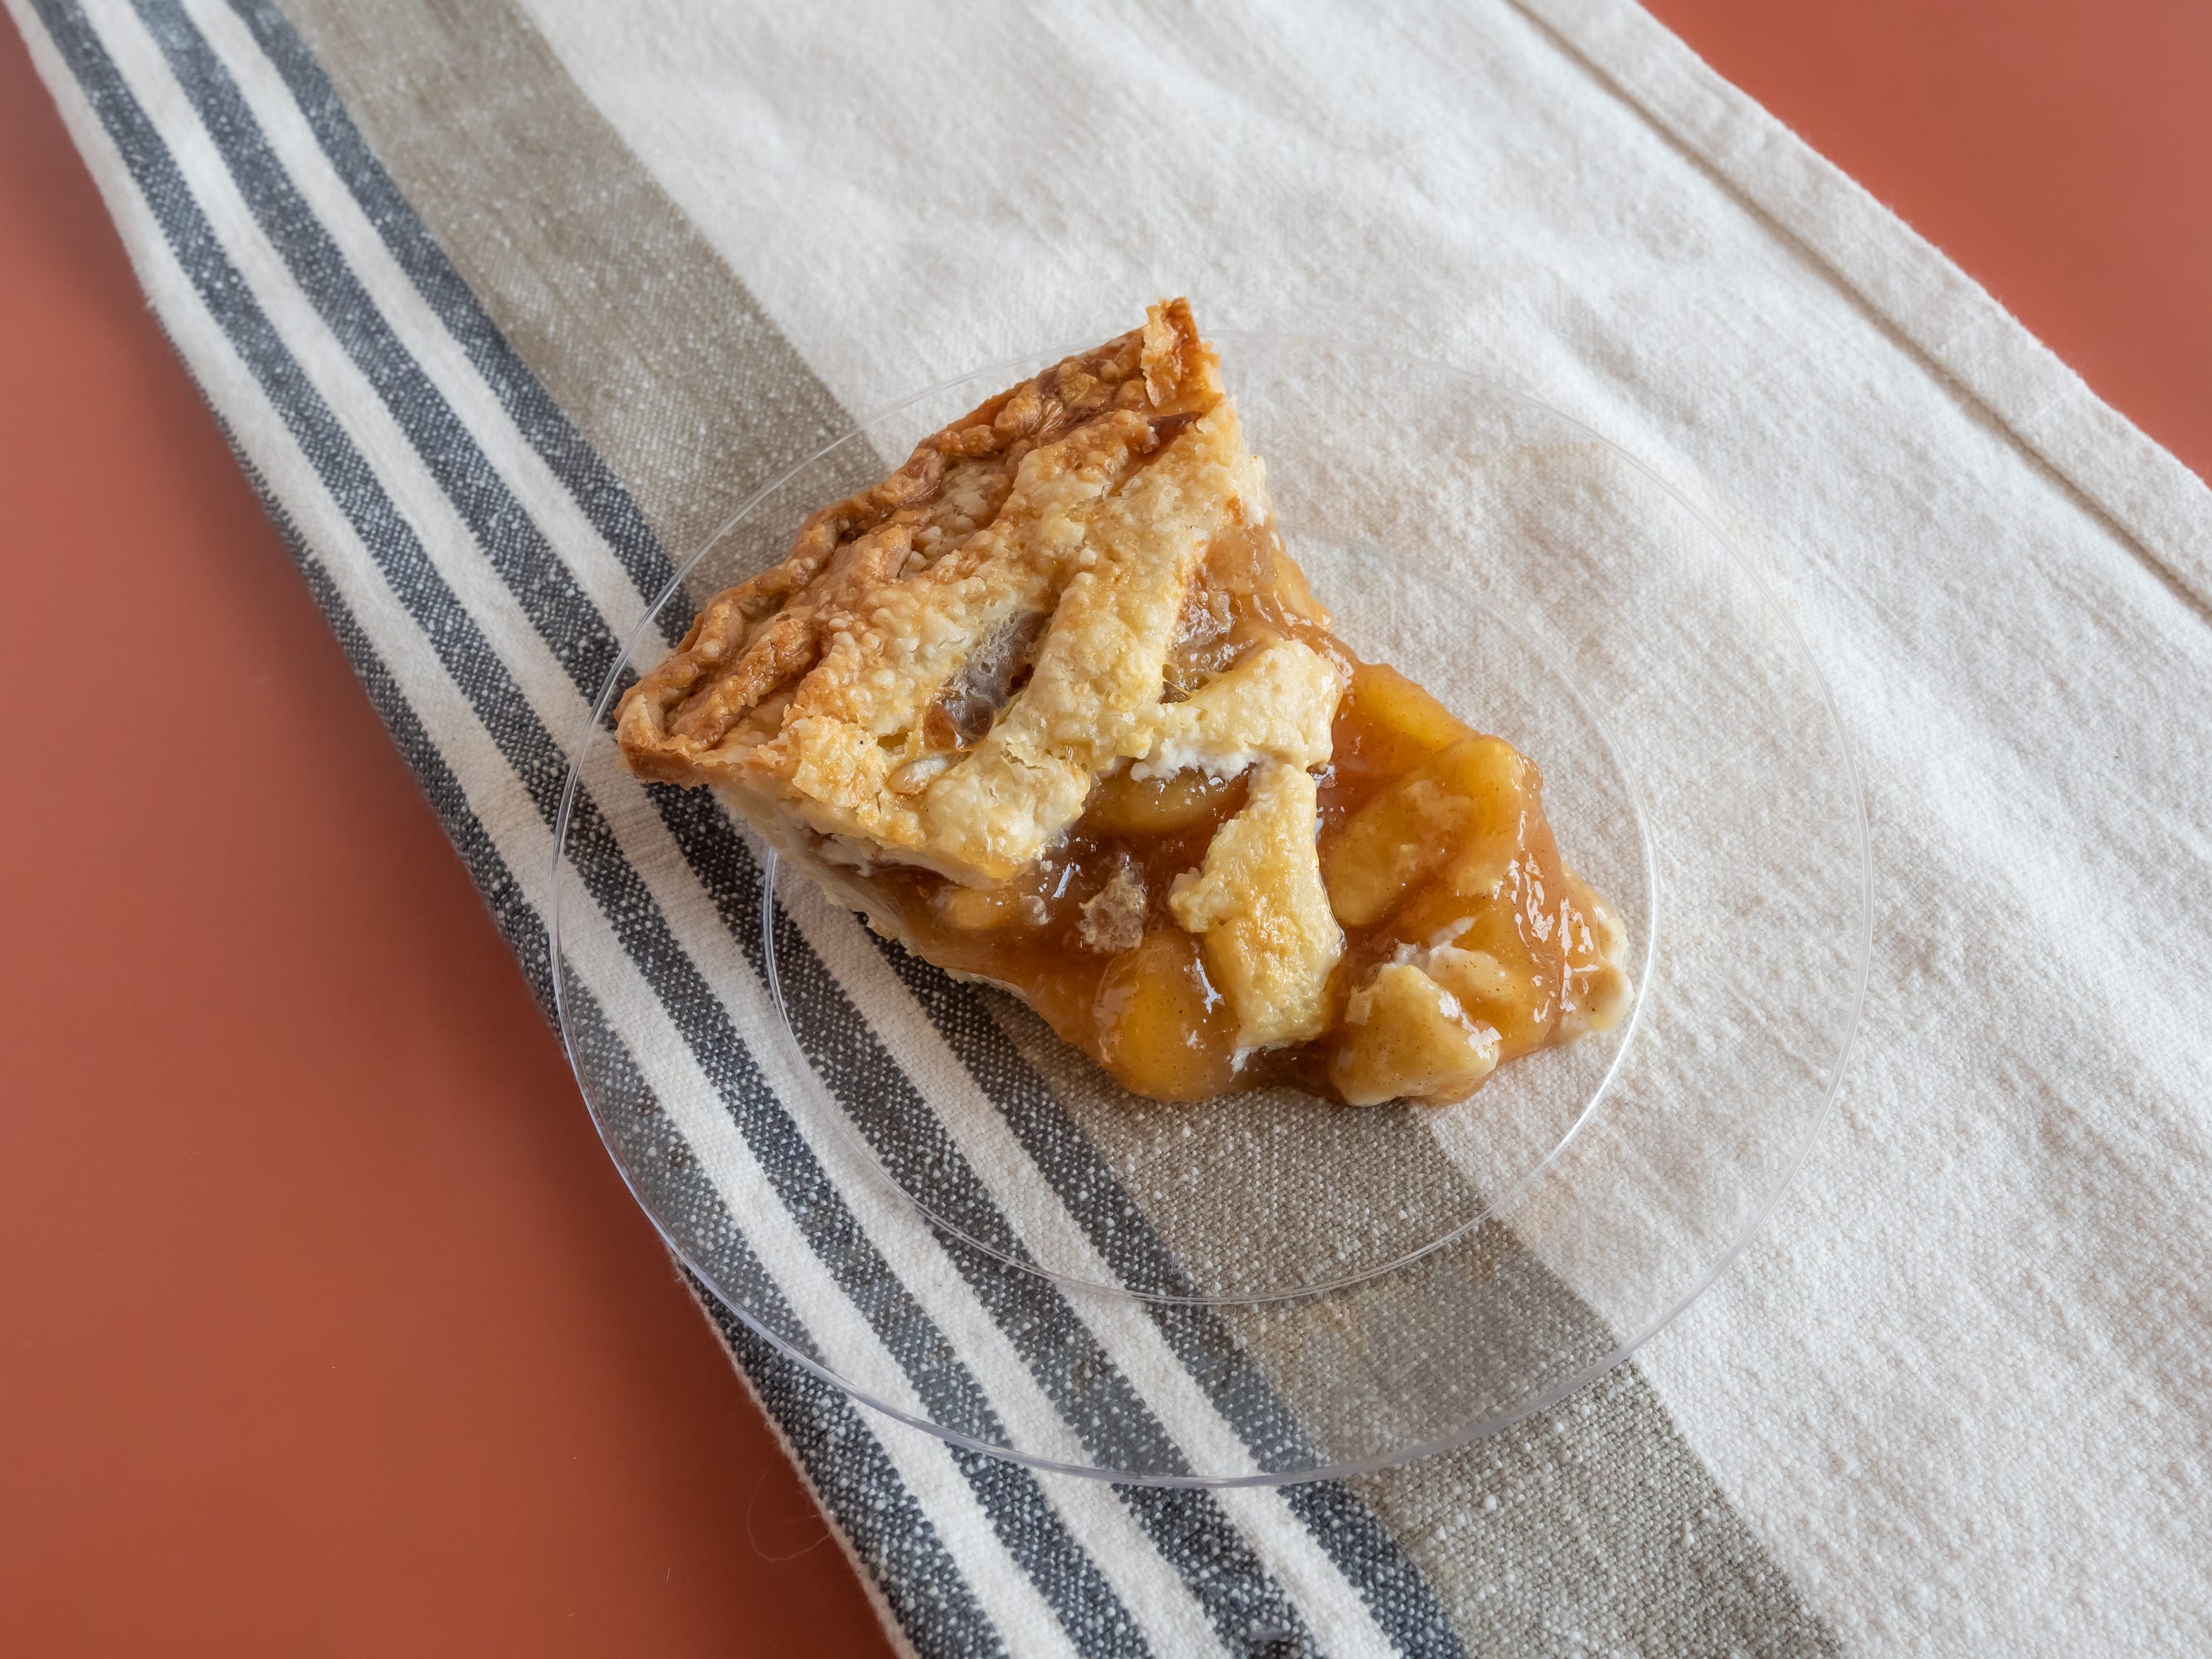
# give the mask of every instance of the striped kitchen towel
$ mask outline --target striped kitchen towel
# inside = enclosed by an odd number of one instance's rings
[[[1522,0],[1437,9],[1056,6],[848,15],[702,1],[9,0],[159,311],[541,997],[550,999],[544,888],[568,742],[672,568],[761,485],[894,395],[1020,349],[1117,331],[1139,301],[1189,290],[1212,325],[1285,326],[1358,307],[1371,331],[1546,391],[1666,468],[1768,566],[1828,671],[1867,781],[1882,883],[1865,1043],[1811,1168],[1751,1254],[1665,1334],[1577,1396],[1470,1446],[1351,1480],[1219,1492],[1115,1486],[994,1460],[873,1413],[707,1301],[904,1650],[927,1654],[2162,1652],[2210,1650],[2212,1098],[2212,777],[2190,716],[2212,706],[2212,499],[1931,250],[1623,0]],[[669,1168],[813,1341],[872,1345],[992,1411],[1064,1407],[982,1304],[898,1254],[768,1091],[729,1085],[726,1152]],[[667,1000],[691,953],[665,896],[611,862],[596,894],[648,999],[596,1007],[602,1037],[647,1067],[711,1042],[715,994]],[[1295,1413],[1266,1397],[1237,1433],[1296,1434]],[[1144,1401],[1156,1377],[1091,1370]]]

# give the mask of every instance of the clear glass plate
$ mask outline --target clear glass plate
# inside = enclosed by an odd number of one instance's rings
[[[1860,1009],[1869,945],[1869,874],[1861,798],[1826,691],[1784,605],[1704,517],[1622,450],[1540,402],[1432,362],[1306,336],[1224,335],[1216,342],[1288,544],[1355,651],[1406,670],[1475,727],[1504,735],[1538,762],[1562,855],[1612,901],[1627,928],[1637,1001],[1619,1028],[1508,1066],[1461,1107],[1341,1109],[1284,1090],[1175,1107],[1127,1096],[1009,997],[951,978],[878,939],[775,860],[709,797],[631,780],[606,736],[610,703],[713,592],[781,558],[805,513],[879,475],[921,437],[1062,353],[1000,363],[912,398],[844,437],[760,495],[692,561],[635,640],[575,753],[556,838],[551,944],[564,1040],[608,1148],[674,1250],[743,1320],[844,1389],[932,1432],[997,1455],[1126,1481],[1251,1484],[1388,1465],[1490,1431],[1601,1375],[1676,1314],[1741,1248],[1797,1167],[1832,1097]]]

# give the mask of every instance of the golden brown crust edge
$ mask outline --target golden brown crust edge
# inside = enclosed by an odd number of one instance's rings
[[[1154,420],[1201,411],[1218,396],[1212,353],[1200,337],[1185,298],[1151,306],[1145,325],[1063,361],[988,400],[918,444],[904,464],[876,483],[816,511],[805,521],[786,560],[715,595],[702,608],[679,646],[625,693],[617,708],[616,740],[631,771],[647,780],[694,785],[733,781],[746,744],[729,741],[765,699],[805,676],[822,654],[819,619],[873,584],[896,577],[906,561],[924,510],[939,497],[949,465],[996,458],[1011,471],[1023,455],[1117,409],[1141,410]]]

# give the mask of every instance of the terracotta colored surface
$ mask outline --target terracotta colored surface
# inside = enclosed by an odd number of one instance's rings
[[[0,693],[32,734],[0,813],[0,1651],[10,1654],[864,1653],[885,1650],[858,1589],[603,1158],[558,1053],[497,937],[139,296],[96,198],[12,32],[0,28]],[[2185,0],[1962,0],[1940,9],[1920,0],[1656,0],[1659,15],[1993,287],[2106,394],[2200,470],[2211,469],[2212,106],[2197,85],[2212,55],[2212,10]],[[39,742],[34,696],[106,617],[155,646],[165,725],[127,761]]]

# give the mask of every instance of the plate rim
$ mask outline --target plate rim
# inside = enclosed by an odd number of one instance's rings
[[[624,639],[587,717],[565,751],[568,763],[550,830],[544,945],[561,1045],[594,1129],[625,1188],[690,1280],[785,1358],[851,1399],[945,1443],[1032,1469],[1133,1486],[1176,1488],[1271,1487],[1365,1474],[1431,1456],[1488,1437],[1557,1404],[1609,1373],[1666,1329],[1731,1267],[1760,1234],[1804,1169],[1833,1110],[1862,1034],[1872,961],[1875,877],[1863,777],[1832,686],[1796,617],[1768,577],[1686,492],[1632,450],[1548,399],[1484,373],[1349,335],[1245,329],[1213,331],[1211,340],[1340,348],[1440,371],[1567,424],[1608,452],[1687,513],[1752,586],[1766,614],[1784,630],[1794,657],[1815,688],[1848,796],[1857,902],[1842,1034],[1820,1097],[1778,1181],[1728,1243],[1681,1293],[1635,1334],[1522,1403],[1408,1447],[1307,1470],[1222,1474],[1120,1471],[1041,1455],[986,1441],[890,1404],[806,1354],[726,1293],[648,1202],[600,1115],[574,1041],[560,939],[568,831],[588,750],[605,732],[608,712],[623,690],[622,676],[698,563],[770,495],[845,442],[927,400],[988,376],[1020,375],[1088,348],[1047,348],[995,360],[898,397],[857,419],[757,488],[679,563]],[[1318,1298],[1347,1288],[1344,1281],[1259,1297],[1161,1297],[1055,1274],[1026,1263],[1017,1265],[1074,1296],[1115,1296],[1166,1306],[1241,1307]],[[1510,1190],[1524,1194],[1571,1144],[1610,1088],[1645,1006],[1640,985],[1633,1017],[1602,1087],[1594,1091],[1566,1135]],[[1395,1272],[1457,1239],[1498,1209],[1492,1204],[1470,1223],[1352,1284]],[[951,1231],[893,1178],[889,1184],[940,1234]],[[1647,975],[1658,936],[1656,917],[1647,936]],[[1005,1260],[955,1231],[951,1242]],[[768,864],[764,890],[772,896],[775,864]]]

